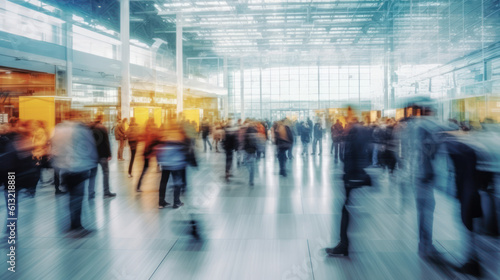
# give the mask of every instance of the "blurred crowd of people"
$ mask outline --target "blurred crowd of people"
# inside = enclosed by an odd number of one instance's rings
[[[159,127],[151,118],[143,125],[137,124],[135,118],[119,120],[111,133],[115,138],[117,145],[116,156],[118,161],[124,161],[124,151],[128,144],[130,151],[130,160],[128,164],[128,178],[133,177],[133,167],[139,143],[143,142],[143,166],[135,190],[140,193],[144,177],[153,162],[161,173],[159,186],[158,207],[163,209],[172,203],[167,202],[166,191],[170,175],[173,181],[173,196],[172,205],[174,209],[182,206],[181,196],[187,185],[186,167],[198,165],[196,153],[196,140],[200,137],[203,144],[198,150],[206,153],[215,149],[216,153],[225,152],[225,181],[234,176],[233,168],[245,165],[248,170],[248,185],[254,187],[256,163],[263,157],[275,157],[279,164],[279,175],[287,178],[290,161],[298,150],[305,161],[311,155],[323,155],[323,140],[331,138],[330,152],[334,163],[333,168],[342,168],[345,197],[340,224],[340,241],[335,247],[326,249],[329,256],[349,255],[348,227],[350,216],[347,206],[351,201],[352,191],[360,187],[373,185],[371,176],[366,172],[366,168],[381,168],[387,171],[390,182],[394,182],[400,191],[402,207],[409,190],[414,191],[419,239],[418,252],[424,258],[434,260],[440,255],[433,245],[433,219],[435,204],[434,193],[436,177],[447,176],[448,187],[461,204],[462,221],[470,233],[468,261],[463,268],[465,273],[478,274],[480,270],[474,238],[478,231],[473,221],[477,218],[486,216],[479,192],[486,193],[491,198],[495,188],[494,179],[500,168],[500,128],[488,119],[478,130],[452,120],[445,123],[438,122],[431,107],[419,107],[420,116],[401,119],[385,118],[372,123],[361,123],[353,110],[349,108],[347,116],[327,121],[320,119],[291,120],[287,118],[275,121],[250,119],[236,121],[231,119],[210,121],[205,117],[199,124],[193,121],[169,118]],[[86,186],[88,186],[88,199],[94,199],[96,179],[99,164],[102,171],[104,199],[116,196],[110,189],[109,162],[112,158],[112,146],[107,129],[102,125],[103,117],[99,116],[92,122],[86,122],[79,112],[71,112],[66,120],[56,125],[51,136],[43,122],[13,119],[0,130],[1,173],[16,172],[18,189],[24,188],[28,196],[35,196],[37,183],[47,183],[41,175],[45,169],[53,172],[55,195],[69,193],[71,230],[85,231],[81,223],[82,203]],[[436,161],[445,157],[446,172]],[[0,183],[7,187],[6,174]],[[491,227],[489,233],[499,235]]]

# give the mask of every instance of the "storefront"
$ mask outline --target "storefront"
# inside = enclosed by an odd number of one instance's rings
[[[97,116],[102,115],[103,117],[103,124],[110,132],[115,124],[118,117],[119,107],[119,89],[115,87],[77,83],[73,83],[72,102],[71,107],[75,109],[83,110],[88,112],[89,121],[95,120]]]
[[[20,69],[6,68],[0,67],[0,122],[7,122],[10,117],[20,117],[19,97],[24,96],[55,96],[55,86],[56,82],[54,74],[21,70]]]

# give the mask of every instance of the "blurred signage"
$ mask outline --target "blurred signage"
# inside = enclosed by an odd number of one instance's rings
[[[177,103],[177,99],[165,98],[155,97],[154,100],[155,103],[160,104],[167,104],[176,105]]]
[[[8,123],[8,119],[9,120],[8,114],[0,114],[0,123]]]
[[[149,104],[153,102],[156,104],[168,104],[173,105],[177,104],[177,99],[160,97],[153,97],[155,98],[148,97],[136,96],[132,96],[131,102],[134,103]]]
[[[152,101],[153,100],[149,97],[137,96],[132,96],[131,101],[133,103],[137,103],[150,104]]]

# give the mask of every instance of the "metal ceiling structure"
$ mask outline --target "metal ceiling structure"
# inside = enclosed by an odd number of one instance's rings
[[[247,65],[251,64],[267,66],[321,64],[380,64],[390,51],[394,63],[406,64],[446,63],[451,60],[500,41],[500,0],[289,0],[131,0],[130,10],[131,38],[137,38],[148,44],[152,44],[155,37],[167,41],[169,50],[175,51],[176,14],[183,14],[184,57],[227,57],[230,64],[237,65],[242,57]],[[85,16],[89,20],[119,31],[119,0],[43,0],[67,11],[74,11]]]
[[[312,1],[306,0],[237,0],[215,1],[179,0],[155,0],[157,13],[168,22],[175,23],[175,16],[179,13],[183,15],[183,29],[191,37],[184,43],[195,51],[212,52],[221,57],[238,58],[245,57],[247,62],[270,64],[294,63],[299,64],[315,63],[319,60],[323,63],[363,63],[370,64],[380,62],[386,52],[392,50],[396,60],[406,63],[443,63],[469,52],[499,41],[500,7],[498,0],[369,0],[362,1],[346,0],[333,1],[329,0]],[[154,31],[158,34],[172,32],[168,29]]]

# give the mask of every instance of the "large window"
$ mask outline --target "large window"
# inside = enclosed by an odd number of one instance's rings
[[[245,69],[243,76],[243,90],[245,117],[260,118],[269,118],[277,112],[290,111],[306,111],[340,107],[348,103],[355,104],[359,102],[375,99],[377,101],[381,98],[383,89],[383,72],[377,66],[319,66],[297,67],[284,67]],[[229,78],[229,111],[239,117],[241,113],[241,84],[239,79],[240,70],[230,71]]]
[[[62,45],[62,25],[63,21],[59,19],[7,1],[5,1],[3,7],[0,7],[0,31],[9,33],[25,37],[32,39]]]

